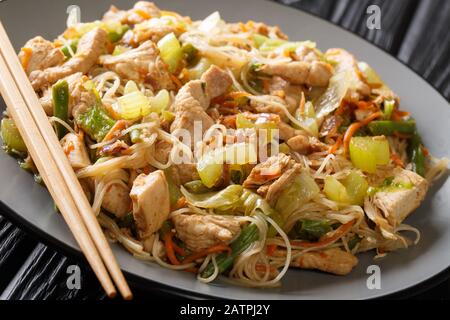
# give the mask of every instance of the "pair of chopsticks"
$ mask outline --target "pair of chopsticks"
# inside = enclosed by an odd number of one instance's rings
[[[124,299],[132,299],[132,294],[93,211],[49,121],[25,73],[3,26],[0,21],[0,91],[7,105],[9,114],[15,122],[31,156],[49,191],[73,235],[108,296],[113,298],[117,292],[112,280],[113,280]]]

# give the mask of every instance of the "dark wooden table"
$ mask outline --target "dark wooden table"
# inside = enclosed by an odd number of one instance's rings
[[[360,35],[396,57],[408,65],[429,82],[450,101],[450,1],[444,0],[305,0],[298,1],[280,0],[285,4],[321,17]],[[73,299],[104,299],[105,297],[93,274],[80,257],[69,256],[56,248],[42,244],[33,234],[25,232],[2,216],[0,211],[0,299],[56,299],[60,300]],[[394,296],[393,298],[411,297],[417,299],[450,299],[450,281],[440,278],[435,280],[433,288],[421,287]],[[174,292],[156,285],[151,288],[142,288],[133,284],[133,290],[136,298],[173,297]],[[75,264],[81,267],[82,285],[80,290],[67,290],[67,266]],[[366,25],[368,16],[366,10],[371,5],[377,5],[381,10],[381,30],[369,30]]]

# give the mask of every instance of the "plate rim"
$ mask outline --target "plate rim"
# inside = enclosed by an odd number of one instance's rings
[[[80,261],[86,261],[82,253],[79,249],[73,248],[63,241],[58,239],[46,231],[36,226],[7,205],[0,198],[0,212],[6,217],[15,225],[24,229],[39,241],[47,245],[54,246],[64,253]],[[320,20],[322,23],[326,23],[363,40],[370,45],[384,53],[411,71],[427,85],[430,87],[450,106],[450,101],[435,85],[430,82],[421,74],[405,62],[401,60],[386,49],[370,41],[359,34],[332,22],[314,13],[310,12],[281,3],[268,0],[264,0],[264,2],[269,2],[273,5],[300,12]],[[421,293],[438,285],[450,278],[450,264],[446,268],[428,278],[424,279],[417,283],[406,286],[396,291],[388,293],[383,293],[367,298],[367,300],[408,298]],[[127,279],[140,288],[143,282],[160,286],[176,296],[189,296],[194,299],[229,299],[216,295],[202,294],[175,287],[153,280],[144,277],[122,269]]]

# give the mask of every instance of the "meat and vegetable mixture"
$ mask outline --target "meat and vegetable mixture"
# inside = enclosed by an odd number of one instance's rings
[[[419,242],[420,232],[403,222],[423,201],[430,184],[447,169],[447,160],[434,158],[423,144],[414,119],[401,108],[400,100],[367,63],[359,61],[344,49],[336,48],[321,52],[312,41],[291,41],[279,28],[252,21],[227,24],[217,11],[201,21],[194,21],[175,12],[161,10],[152,3],[140,1],[130,11],[111,7],[101,20],[88,23],[73,23],[56,39],[51,41],[38,36],[28,41],[18,54],[23,66],[74,170],[106,234],[139,259],[156,262],[164,267],[194,273],[200,282],[210,282],[221,276],[241,285],[264,287],[277,286],[289,268],[312,269],[339,275],[347,275],[358,264],[357,253],[374,250],[377,257]],[[40,178],[13,121],[6,114],[1,123],[1,132],[6,149],[20,158],[20,165]]]

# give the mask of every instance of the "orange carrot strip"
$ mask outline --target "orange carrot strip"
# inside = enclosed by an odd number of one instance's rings
[[[347,151],[352,137],[357,130],[366,125],[375,119],[380,117],[384,114],[380,110],[380,112],[373,113],[373,114],[363,120],[359,122],[356,122],[350,125],[344,135],[344,140],[343,138],[345,152],[346,151]]]
[[[331,154],[335,154],[336,152],[342,144],[343,140],[342,136],[340,134],[337,139],[333,146],[330,147],[328,152]]]
[[[23,59],[21,59],[21,63],[24,69],[26,70],[28,66],[30,60],[33,52],[32,48],[26,47],[25,47],[20,50],[24,53]]]
[[[165,250],[166,248],[166,254],[171,264],[175,265],[179,265],[181,264],[178,260],[175,254],[173,243],[173,233],[171,232],[167,232],[164,236]]]
[[[391,159],[397,167],[398,166],[404,168],[405,166],[405,164],[404,163],[396,153],[392,153],[391,155]]]
[[[223,252],[224,251],[228,251],[228,254],[231,254],[232,252],[231,248],[228,245],[224,244],[218,244],[204,250],[192,254],[185,259],[183,261],[184,264],[187,264],[213,253]]]
[[[268,256],[272,256],[277,248],[277,245],[275,244],[269,244],[271,245],[267,245],[266,250],[266,252]]]
[[[120,120],[118,121],[117,121],[106,135],[103,140],[104,141],[108,141],[113,139],[116,138],[121,131],[126,128],[127,124],[128,123],[124,120]]]

